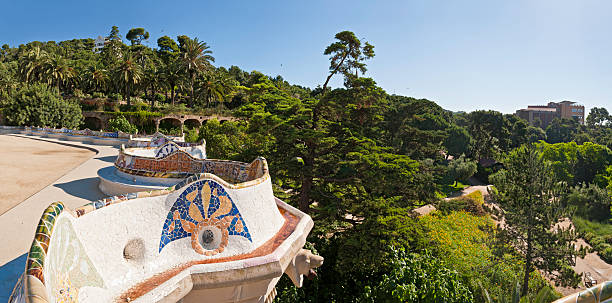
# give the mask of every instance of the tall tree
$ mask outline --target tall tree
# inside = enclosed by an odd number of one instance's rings
[[[580,255],[572,242],[576,240],[577,236],[570,228],[562,228],[558,225],[568,214],[560,203],[565,186],[554,178],[549,162],[542,160],[541,154],[535,145],[531,144],[518,148],[510,153],[504,161],[505,168],[491,177],[498,192],[493,194],[503,210],[502,214],[505,221],[505,225],[499,234],[505,243],[510,243],[522,253],[524,264],[524,274],[521,292],[523,296],[527,294],[529,287],[529,276],[533,270],[538,269],[544,272],[554,279],[559,285],[576,286],[580,280],[580,276],[575,273],[571,266],[575,264],[575,256]]]
[[[48,53],[38,46],[34,46],[26,51],[25,55],[21,58],[20,63],[20,74],[23,80],[28,84],[33,81],[40,80],[43,70],[44,65],[48,59]]]
[[[510,145],[510,133],[508,129],[508,124],[505,118],[500,112],[479,110],[468,114],[469,123],[468,130],[474,141],[472,154],[475,159],[479,160],[485,158],[494,158],[501,152],[507,150]]]
[[[115,69],[115,73],[116,81],[122,85],[124,93],[124,96],[127,100],[128,107],[131,105],[131,96],[132,90],[136,84],[137,84],[141,81],[143,74],[142,68],[140,66],[136,61],[130,53],[124,55],[120,62]]]
[[[186,51],[185,50],[186,43],[192,39],[185,35],[178,35],[177,38],[179,49],[182,52]]]
[[[89,87],[93,91],[104,91],[108,80],[107,70],[98,65],[91,65],[85,74],[85,81]]]
[[[305,141],[306,148],[308,152],[303,156],[304,166],[304,173],[302,176],[299,202],[299,206],[302,211],[308,211],[312,199],[311,194],[315,178],[314,171],[317,157],[321,155],[319,149],[321,142],[317,142],[321,137],[315,134],[321,135],[320,125],[320,112],[326,102],[325,95],[327,91],[329,83],[333,76],[339,73],[345,76],[345,81],[352,76],[352,70],[364,72],[365,74],[366,70],[365,60],[370,59],[374,56],[374,47],[366,41],[362,47],[362,44],[352,31],[342,31],[335,35],[336,42],[334,42],[325,49],[324,54],[330,56],[330,62],[329,73],[323,85],[320,100],[312,105],[310,124],[310,136]]]
[[[341,31],[334,36],[337,41],[325,48],[324,55],[330,55],[330,62],[329,73],[323,85],[323,93],[325,93],[328,87],[329,82],[335,74],[340,73],[346,77],[354,75],[357,78],[360,71],[363,75],[366,71],[366,64],[363,62],[374,57],[374,47],[366,41],[362,47],[361,41],[357,38],[353,32],[349,31]]]
[[[10,64],[0,62],[0,96],[4,93],[9,93],[13,89],[17,88],[19,82],[16,77],[16,73],[12,70]]]
[[[179,52],[179,48],[176,42],[171,38],[167,36],[163,36],[159,38],[158,38],[157,42],[158,48],[158,53],[164,63],[168,63],[171,58],[176,56]]]
[[[119,34],[119,30],[117,26],[112,26],[112,28],[108,36],[106,37],[110,40],[120,40]]]
[[[447,150],[447,156],[451,155],[454,157],[458,157],[469,152],[471,148],[472,143],[472,139],[468,132],[462,127],[452,125],[448,130],[448,135],[444,141],[444,145]]]
[[[196,38],[190,39],[184,42],[184,49],[181,55],[181,61],[185,70],[189,76],[190,82],[190,95],[189,106],[193,108],[194,100],[194,86],[197,74],[211,67],[211,63],[216,59],[212,56],[212,52],[206,42],[200,41]]]
[[[108,41],[106,41],[100,55],[103,63],[107,68],[114,65],[122,58],[124,50],[126,46],[121,40],[119,36],[119,30],[117,26],[113,26],[109,35],[106,37]]]
[[[181,62],[177,59],[171,58],[168,62],[164,64],[162,74],[162,76],[166,85],[170,90],[171,94],[171,104],[174,105],[175,101],[176,89],[180,82],[183,76]]]
[[[551,123],[546,129],[546,133],[547,139],[549,143],[554,143],[569,142],[574,140],[576,135],[580,132],[580,126],[579,122],[573,119],[563,118],[554,118]]]
[[[76,76],[74,69],[71,67],[66,59],[60,55],[54,54],[47,61],[43,68],[43,72],[47,80],[48,84],[56,87],[61,90],[63,84]]]
[[[131,28],[126,35],[126,39],[130,40],[132,46],[133,45],[141,45],[143,41],[148,39],[150,35],[148,31],[147,31],[143,28]]]
[[[462,181],[466,180],[472,176],[476,173],[477,169],[476,163],[472,161],[466,160],[463,155],[458,158],[451,161],[448,166],[448,173],[451,178],[455,183],[453,184],[457,185],[457,181]]]
[[[211,102],[218,102],[222,105],[227,98],[231,99],[231,95],[235,80],[231,79],[224,74],[220,72],[211,72],[204,76],[202,80],[202,92],[205,96],[206,102],[206,106],[209,107]]]
[[[600,126],[610,124],[612,123],[612,115],[610,115],[606,108],[600,107],[602,108],[595,107],[590,110],[588,117],[587,115],[586,123],[589,127]]]

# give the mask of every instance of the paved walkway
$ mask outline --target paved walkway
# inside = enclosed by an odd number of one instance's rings
[[[591,252],[586,254],[584,258],[576,258],[576,263],[573,267],[574,271],[579,274],[582,274],[589,271],[599,284],[600,283],[612,280],[612,265],[607,263],[595,252]],[[587,289],[582,282],[578,288],[579,289],[556,286],[556,290],[565,296],[575,293],[580,290]],[[560,223],[556,225],[565,229],[567,228],[574,229],[573,224],[569,218],[566,218]],[[592,247],[583,239],[579,237],[575,243],[577,247],[583,246],[588,248]]]
[[[480,191],[485,198],[488,194],[488,190],[490,185],[485,185],[476,179],[472,177],[469,180],[472,185],[467,187],[460,191],[454,193],[448,197],[444,198],[444,200],[450,200],[450,199],[462,196],[467,195],[475,191]],[[431,205],[432,204],[428,204],[421,207],[417,208],[413,210],[418,216],[423,216],[428,214],[436,210],[435,206]]]
[[[97,169],[112,165],[118,152],[117,148],[109,146],[104,146],[85,144],[78,142],[70,142],[54,139],[22,135],[10,135],[20,137],[37,139],[55,143],[96,150],[97,154],[25,200],[0,216],[0,239],[4,240],[0,247],[0,269],[6,264],[21,256],[28,251],[34,236],[35,230],[41,215],[46,207],[53,202],[62,201],[68,208],[72,209],[105,196],[98,189]]]
[[[0,182],[2,188],[0,196],[0,215],[17,205],[94,156],[97,151],[40,140],[32,137],[28,138],[11,135],[0,135]]]

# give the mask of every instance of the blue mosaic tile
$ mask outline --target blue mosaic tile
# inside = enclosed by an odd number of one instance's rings
[[[165,157],[169,155],[173,152],[179,150],[179,147],[175,144],[173,142],[169,142],[158,148],[156,153],[155,156],[157,158],[161,158]]]
[[[190,237],[191,233],[185,230],[182,225],[181,220],[193,223],[196,226],[199,222],[189,215],[189,208],[193,202],[205,219],[210,218],[219,208],[221,204],[219,198],[224,196],[228,198],[231,204],[231,209],[226,213],[217,215],[215,219],[222,219],[228,216],[234,216],[230,224],[227,228],[229,235],[240,236],[244,237],[252,242],[251,236],[245,222],[233,201],[221,184],[211,180],[202,180],[190,184],[179,196],[172,206],[167,215],[161,234],[160,240],[159,253],[168,244],[173,241],[186,237]],[[207,201],[202,201],[201,190],[205,184],[209,184],[212,194],[216,188],[217,196],[211,194],[211,198]],[[239,219],[242,224],[242,232],[236,232],[235,227]],[[192,202],[187,199],[187,195],[195,191],[197,193]],[[208,212],[204,214],[204,203],[208,203]],[[174,211],[178,212],[180,219],[174,220]],[[169,229],[174,223],[174,230]]]

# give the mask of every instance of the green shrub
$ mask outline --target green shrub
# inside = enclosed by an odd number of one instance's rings
[[[92,95],[93,98],[106,98],[106,95],[104,93],[100,92],[93,92]]]
[[[465,211],[473,214],[478,216],[482,216],[486,214],[486,213],[483,207],[484,201],[483,194],[479,191],[475,191],[467,195],[447,200],[441,200],[436,207],[443,214],[447,215],[455,211]]]
[[[134,111],[138,112],[143,111],[149,111],[150,109],[150,105],[144,102],[140,101],[139,102],[135,102],[132,106],[134,110]]]
[[[174,114],[185,113],[190,112],[190,109],[184,104],[178,104],[174,105],[170,104],[161,104],[159,108],[162,113],[165,114]]]
[[[466,180],[475,174],[477,170],[477,166],[475,162],[467,160],[464,155],[463,155],[458,158],[449,162],[448,169],[448,173],[450,178],[455,181],[461,181]]]
[[[185,128],[184,131],[185,139],[184,137],[185,142],[189,142],[194,143],[199,141],[198,138],[198,129],[196,128]]]
[[[27,87],[23,87],[13,93],[7,98],[7,108],[3,111],[6,115],[6,120],[10,125],[27,126],[43,126],[59,128],[63,127],[75,129],[79,127],[83,120],[81,109],[78,103],[73,101],[63,100],[56,88],[51,88],[44,84],[35,84]]]
[[[603,259],[606,260],[612,260],[612,246],[608,245],[604,248],[603,249],[600,254]]]
[[[109,98],[112,100],[116,101],[120,101],[122,99],[122,95],[118,93],[111,93],[110,95],[109,93]]]
[[[570,193],[564,198],[564,203],[569,206],[576,208],[576,214],[584,218],[595,221],[606,221],[611,218],[610,211],[610,205],[612,201],[606,189],[593,184],[584,185],[584,184],[572,188]]]
[[[153,99],[158,102],[165,102],[166,100],[166,99],[165,95],[160,93],[157,93],[155,94]]]
[[[478,190],[477,190],[465,196],[470,199],[471,199],[476,202],[476,203],[481,205],[484,204],[484,197],[482,193]]]
[[[363,302],[441,302],[441,297],[443,302],[473,302],[474,299],[472,293],[459,274],[444,262],[427,252],[423,254],[417,254],[413,253],[407,254],[402,250],[398,250],[392,258],[392,270],[387,274],[383,275],[382,280],[378,285],[374,284],[373,287],[367,286],[364,294],[360,301]]]
[[[119,101],[112,99],[107,99],[109,100],[104,103],[104,111],[107,112],[111,112],[116,113],[120,112],[120,106]]]
[[[601,258],[607,262],[612,262],[612,246],[610,242],[612,239],[612,225],[606,222],[590,221],[580,216],[576,215],[571,219],[576,229],[583,237],[588,244],[599,254]]]
[[[91,98],[91,95],[85,93],[79,89],[75,89],[73,92],[73,96],[79,99],[86,99]]]
[[[138,131],[137,127],[132,124],[123,116],[119,116],[110,120],[108,126],[111,131],[121,131],[125,133],[134,134],[136,134]]]

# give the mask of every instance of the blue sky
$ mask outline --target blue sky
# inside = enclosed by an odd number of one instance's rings
[[[92,37],[108,34],[112,25],[118,25],[123,37],[131,27],[143,27],[151,33],[150,46],[156,46],[156,38],[165,35],[173,37],[183,34],[208,42],[214,52],[217,66],[237,65],[248,71],[255,70],[274,76],[279,74],[292,83],[313,87],[323,83],[327,72],[328,60],[323,54],[324,48],[332,42],[335,32],[351,30],[375,46],[376,57],[368,63],[368,72],[387,92],[429,99],[450,110],[493,109],[508,113],[530,104],[543,104],[552,100],[576,100],[587,107],[604,106],[612,111],[612,2],[606,1],[377,1],[204,1],[95,1],[3,1],[3,15],[0,19],[0,44],[8,43],[13,46],[35,40],[42,41]],[[333,85],[342,85],[340,78]]]

